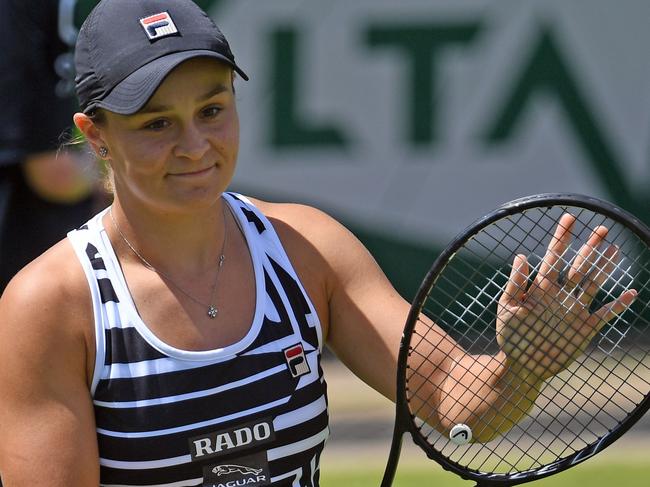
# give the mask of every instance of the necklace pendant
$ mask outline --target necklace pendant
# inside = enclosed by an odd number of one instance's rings
[[[212,305],[210,305],[207,310],[207,314],[209,318],[213,319],[216,318],[216,317],[218,313],[218,309],[216,308]]]

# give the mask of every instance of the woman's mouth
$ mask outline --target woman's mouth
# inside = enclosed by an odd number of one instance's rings
[[[168,176],[181,177],[194,177],[201,176],[207,174],[215,168],[215,164],[202,169],[190,170],[181,172],[169,173]]]

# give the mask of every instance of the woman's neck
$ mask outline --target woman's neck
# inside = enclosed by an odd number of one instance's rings
[[[233,229],[230,212],[223,197],[217,200],[214,205],[187,213],[158,211],[139,205],[124,205],[116,198],[104,223],[105,228],[109,229],[112,242],[121,241],[123,251],[121,256],[133,260],[137,260],[165,273],[181,276],[197,276],[214,269],[218,264],[221,254],[226,252],[225,245],[227,233]]]

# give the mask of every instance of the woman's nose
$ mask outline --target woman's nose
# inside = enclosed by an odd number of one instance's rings
[[[210,145],[206,135],[201,129],[194,124],[189,124],[184,127],[175,149],[175,155],[178,157],[184,157],[193,160],[200,160],[205,154],[209,148]]]

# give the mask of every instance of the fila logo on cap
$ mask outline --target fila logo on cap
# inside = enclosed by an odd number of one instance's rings
[[[178,34],[178,31],[171,17],[168,12],[163,12],[140,19],[140,23],[150,40],[156,40],[171,35]]]
[[[283,351],[290,371],[293,377],[296,378],[306,374],[310,372],[309,364],[307,363],[302,344],[299,343]]]

